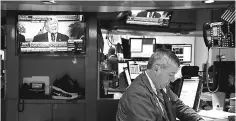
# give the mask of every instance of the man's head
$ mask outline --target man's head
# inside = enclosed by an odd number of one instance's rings
[[[48,19],[45,23],[45,28],[47,32],[52,33],[57,33],[58,31],[58,20],[55,18],[52,18]]]
[[[178,69],[180,64],[179,60],[175,54],[171,51],[166,49],[157,49],[155,53],[150,57],[147,67],[147,72],[149,76],[153,82],[156,88],[159,89],[166,87],[170,82],[174,82],[175,80],[175,73],[176,73]]]
[[[115,55],[115,48],[114,47],[110,47],[108,51],[108,55],[110,56],[111,55]]]

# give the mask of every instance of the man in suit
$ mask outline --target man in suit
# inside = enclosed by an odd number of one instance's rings
[[[176,117],[182,121],[204,121],[194,110],[186,105],[179,99],[177,95],[173,93],[169,86],[169,82],[174,82],[175,80],[174,76],[177,71],[180,64],[178,57],[170,50],[163,49],[159,49],[154,53],[153,53],[149,60],[147,65],[147,69],[134,80],[131,84],[125,91],[119,101],[116,116],[116,121],[176,121]]]
[[[25,30],[24,26],[19,23],[17,25],[17,40],[20,42],[26,42],[25,36],[20,33],[25,32]]]
[[[58,32],[58,21],[55,19],[50,19],[46,21],[44,27],[45,25],[45,28],[47,32],[43,34],[36,35],[33,40],[33,42],[53,42],[68,41],[69,37],[66,35],[59,33]]]
[[[138,13],[136,17],[141,17],[154,18],[160,18],[161,16],[161,14],[155,11],[142,11]]]
[[[109,48],[108,53],[108,59],[107,64],[108,62],[108,68],[113,71],[118,72],[118,58],[116,54],[115,53],[115,49],[116,48],[113,47]]]

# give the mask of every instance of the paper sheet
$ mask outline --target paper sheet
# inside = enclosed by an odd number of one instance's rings
[[[218,110],[202,110],[198,112],[199,115],[205,117],[217,119],[224,119],[229,117],[227,116],[236,116],[236,114],[235,113],[231,113]]]

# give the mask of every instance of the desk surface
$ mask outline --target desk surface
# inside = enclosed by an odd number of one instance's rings
[[[228,121],[228,116],[236,116],[236,115],[235,113],[231,113],[217,110],[202,110],[197,113],[201,116],[202,116],[205,121]]]

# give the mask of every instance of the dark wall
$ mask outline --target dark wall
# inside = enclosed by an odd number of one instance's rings
[[[98,121],[116,121],[116,114],[118,106],[118,104],[119,100],[112,100],[114,99],[108,100],[110,99],[106,100],[106,99],[104,100],[99,100],[97,101],[98,105],[97,111],[98,113]]]

